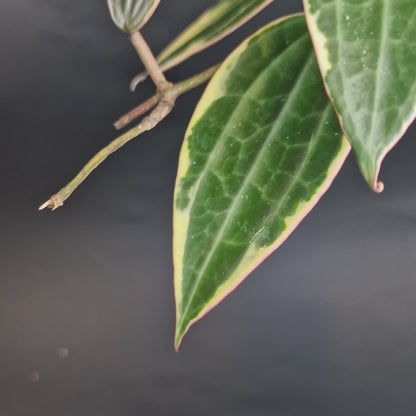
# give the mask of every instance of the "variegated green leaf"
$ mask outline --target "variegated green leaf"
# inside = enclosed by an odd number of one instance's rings
[[[107,0],[111,16],[116,26],[124,32],[131,33],[141,28],[149,19],[159,4],[161,0]]]
[[[319,64],[327,89],[337,111],[343,128],[353,147],[362,173],[369,185],[376,191],[381,191],[384,185],[377,180],[383,158],[403,135],[416,116],[416,0],[304,0],[307,19],[309,28],[317,54]]]
[[[275,0],[221,0],[204,13],[167,46],[160,54],[157,59],[162,70],[165,71],[177,65],[196,53],[200,52],[215,43],[219,41],[242,25]],[[133,91],[136,88],[137,84],[146,79],[147,73],[143,72],[134,78],[130,86]]]
[[[272,23],[248,39],[230,55],[214,76],[197,107],[189,126],[181,152],[174,200],[174,257],[177,321],[175,343],[177,347],[188,328],[223,299],[261,262],[282,243],[317,202],[332,182],[350,149],[348,142],[343,138],[336,115],[324,89],[303,15],[297,15]]]

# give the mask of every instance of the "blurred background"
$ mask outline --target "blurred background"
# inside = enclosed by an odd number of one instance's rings
[[[146,82],[133,94],[128,91],[129,81],[142,67],[130,43],[111,23],[104,0],[70,2],[63,0],[2,0],[0,4],[0,184],[1,194],[0,219],[0,416],[31,416],[241,415],[340,416],[355,415],[402,416],[416,413],[416,197],[415,180],[416,126],[411,127],[402,141],[386,159],[380,178],[385,182],[385,193],[376,196],[368,189],[351,157],[327,194],[282,247],[264,262],[234,293],[190,330],[178,355],[173,350],[174,318],[171,249],[171,205],[178,155],[186,126],[203,87],[180,98],[173,113],[157,128],[131,143],[106,161],[57,212],[37,212],[37,207],[71,178],[93,154],[115,137],[112,121],[153,93],[152,83]],[[237,45],[260,26],[280,16],[302,10],[301,0],[279,0],[228,39],[168,73],[169,79],[177,82],[223,59]],[[214,1],[166,0],[142,32],[156,52]]]

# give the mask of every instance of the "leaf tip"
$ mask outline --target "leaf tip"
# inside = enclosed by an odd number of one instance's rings
[[[381,181],[379,181],[379,177],[381,166],[382,160],[384,159],[380,158],[375,164],[375,168],[369,182],[370,186],[374,192],[379,194],[383,192],[384,190],[384,183]]]
[[[382,193],[384,190],[384,183],[380,181],[376,182],[373,187],[374,192],[378,193]]]
[[[208,311],[205,311],[205,312],[192,319],[183,316],[177,320],[175,332],[175,336],[174,347],[176,352],[179,352],[180,347],[184,337],[187,333],[190,328],[193,324],[201,319],[201,317],[205,315]]]
[[[384,158],[384,155],[375,157],[369,153],[364,152],[360,153],[356,151],[355,154],[358,166],[361,173],[366,182],[373,192],[380,194],[384,191],[384,184],[379,178],[382,162]]]
[[[175,337],[174,346],[175,352],[178,353],[184,336],[187,331],[187,330],[184,331],[179,328],[179,326],[177,326],[175,333]]]

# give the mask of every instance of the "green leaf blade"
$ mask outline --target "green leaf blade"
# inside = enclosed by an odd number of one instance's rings
[[[218,71],[201,100],[190,123],[181,153],[175,194],[174,231],[175,294],[177,311],[176,348],[191,324],[202,317],[229,293],[262,261],[284,241],[302,219],[312,208],[329,186],[349,151],[349,145],[342,136],[336,116],[324,90],[303,16],[294,16],[272,24],[254,35],[235,50]]]
[[[145,25],[152,15],[159,4],[161,0],[107,0],[110,14],[116,26],[121,30],[127,33],[132,33]]]
[[[368,184],[376,191],[382,191],[383,185],[378,180],[379,170],[384,157],[399,140],[415,118],[416,112],[416,2],[412,0],[368,0],[358,2],[354,0],[304,0],[307,20],[326,87],[337,111],[343,128],[352,145],[361,171]]]

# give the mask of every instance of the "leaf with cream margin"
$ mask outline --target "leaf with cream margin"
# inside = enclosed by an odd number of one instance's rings
[[[158,62],[162,70],[166,71],[186,60],[193,55],[198,53],[219,41],[234,31],[245,23],[274,1],[275,0],[221,0],[216,4],[205,12],[170,43],[157,57]],[[143,72],[134,77],[129,88],[134,91],[138,84],[147,78],[148,74]]]
[[[159,4],[161,0],[107,0],[108,5],[112,19],[116,26],[121,30],[127,33],[132,33],[145,25],[152,15]]]
[[[304,0],[307,21],[326,88],[338,114],[343,129],[352,144],[361,172],[372,189],[380,193],[383,189],[383,185],[378,179],[381,164],[385,156],[403,135],[416,116],[416,0]]]
[[[177,348],[189,327],[215,306],[241,283],[243,279],[280,245],[314,206],[333,181],[350,150],[348,142],[342,135],[336,115],[324,89],[303,15],[295,15],[277,21],[267,26],[249,38],[232,53],[221,66],[208,86],[197,107],[188,128],[180,155],[174,202],[174,254],[176,313],[175,347]]]

